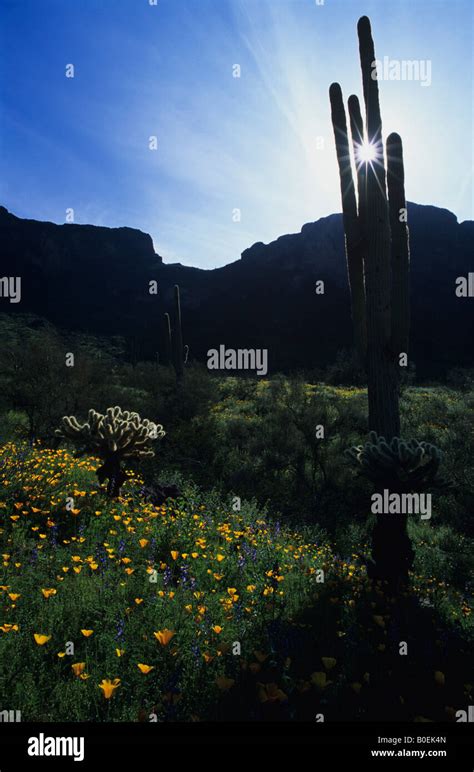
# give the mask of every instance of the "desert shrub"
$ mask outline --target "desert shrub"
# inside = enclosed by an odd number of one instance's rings
[[[458,532],[453,528],[440,522],[440,515],[433,517],[433,521],[421,523],[416,520],[410,520],[409,531],[415,547],[415,560],[413,570],[415,575],[431,578],[439,587],[451,585],[470,596],[474,588],[472,577],[474,576],[474,541]]]
[[[360,386],[365,385],[367,381],[364,369],[361,365],[356,353],[354,349],[343,349],[337,353],[335,362],[327,367],[323,377],[324,382],[333,385],[355,385]]]

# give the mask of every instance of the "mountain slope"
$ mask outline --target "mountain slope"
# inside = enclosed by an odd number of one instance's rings
[[[240,260],[212,271],[165,263],[155,254],[150,236],[132,228],[110,228],[73,224],[61,225],[18,218],[0,206],[0,276],[22,276],[22,301],[11,305],[7,298],[0,298],[0,311],[36,313],[62,328],[100,334],[120,334],[132,341],[136,356],[155,357],[158,350],[164,356],[163,312],[172,310],[172,288],[176,282],[181,288],[184,336],[194,358],[205,360],[208,348],[220,346],[268,349],[270,370],[317,367],[333,360],[338,349],[351,344],[352,335],[341,215],[335,214],[304,226],[299,234],[286,235],[267,245],[258,243],[243,252]],[[410,204],[412,332],[411,357],[421,372],[434,374],[451,366],[473,364],[474,300],[455,297],[455,279],[473,270],[474,222],[459,223],[452,213],[435,207]],[[325,281],[325,295],[315,295],[315,281]],[[149,281],[158,282],[158,295],[149,294]]]

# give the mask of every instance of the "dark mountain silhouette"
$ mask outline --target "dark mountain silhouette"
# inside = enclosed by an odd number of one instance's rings
[[[222,268],[206,270],[165,263],[154,251],[151,236],[134,229],[69,224],[61,225],[18,218],[0,206],[0,276],[22,276],[22,300],[12,305],[6,297],[0,298],[0,311],[38,314],[61,328],[101,335],[120,334],[128,339],[135,357],[165,357],[163,313],[173,309],[172,287],[177,283],[181,289],[184,341],[190,346],[191,358],[205,360],[207,349],[218,346],[268,349],[270,371],[317,367],[333,361],[338,350],[351,345],[352,333],[341,214],[335,214],[304,226],[299,234],[286,235],[267,245],[258,243],[243,252],[241,259]],[[411,242],[411,296],[412,324],[410,357],[422,374],[437,374],[449,367],[473,365],[474,299],[455,297],[455,278],[474,270],[474,221],[459,223],[453,214],[441,208],[409,204],[409,222]],[[325,295],[315,295],[315,281],[325,281]],[[151,280],[158,282],[158,296],[148,293]]]

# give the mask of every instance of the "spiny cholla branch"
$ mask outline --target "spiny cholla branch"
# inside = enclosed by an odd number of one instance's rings
[[[165,432],[161,424],[157,424],[147,419],[142,419],[138,413],[123,410],[118,406],[107,408],[105,415],[98,412],[93,409],[89,410],[87,422],[80,424],[75,416],[66,416],[62,418],[61,428],[56,430],[57,435],[83,445],[90,450],[97,450],[103,456],[116,453],[122,457],[153,456],[154,452],[151,446],[151,441],[165,437]]]
[[[372,431],[369,435],[369,442],[363,445],[353,447],[345,452],[349,459],[359,467],[361,474],[376,483],[382,483],[395,489],[415,490],[432,486],[444,487],[445,483],[439,479],[437,475],[442,455],[441,450],[432,444],[425,442],[419,442],[413,439],[405,441],[395,436],[389,444],[385,438]]]

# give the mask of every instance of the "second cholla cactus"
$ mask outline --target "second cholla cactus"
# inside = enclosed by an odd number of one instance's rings
[[[60,428],[55,432],[58,436],[72,441],[79,445],[83,451],[96,452],[104,460],[104,464],[96,472],[101,483],[109,480],[107,491],[110,496],[118,496],[127,476],[121,467],[121,463],[124,458],[154,456],[154,451],[150,444],[155,440],[161,439],[166,435],[162,425],[140,417],[139,413],[123,410],[118,406],[108,408],[104,415],[93,409],[89,410],[87,421],[81,424],[75,416],[64,416]]]
[[[437,476],[442,456],[441,450],[428,442],[419,442],[413,439],[406,441],[394,436],[389,444],[385,438],[372,431],[369,436],[369,441],[364,445],[356,446],[346,451],[346,455],[359,467],[362,474],[375,483],[399,492],[420,491],[429,487],[444,485]]]

